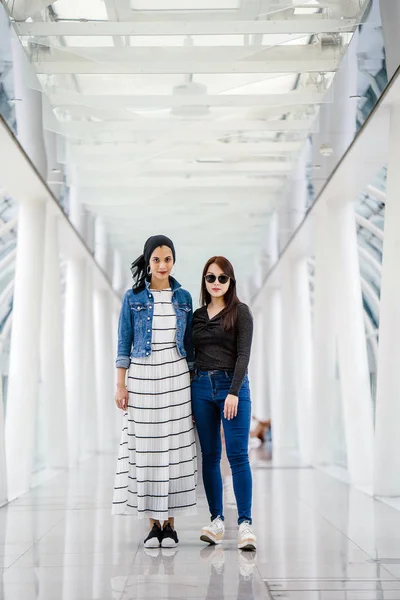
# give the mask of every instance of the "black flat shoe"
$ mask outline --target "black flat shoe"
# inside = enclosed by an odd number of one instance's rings
[[[144,546],[147,548],[159,548],[162,538],[163,533],[160,527],[156,524],[154,524],[146,539],[144,541]]]
[[[172,529],[171,525],[168,523],[164,528],[162,531],[161,547],[166,548],[173,548],[177,546],[179,542],[178,537],[176,531]]]

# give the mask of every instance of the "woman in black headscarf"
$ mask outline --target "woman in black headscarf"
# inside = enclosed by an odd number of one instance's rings
[[[133,288],[125,293],[120,315],[118,331],[117,379],[116,404],[125,414],[116,475],[113,504],[113,514],[135,513],[138,517],[150,519],[150,530],[144,542],[146,547],[173,547],[179,544],[174,522],[175,515],[191,514],[195,511],[197,475],[196,450],[191,408],[189,371],[194,367],[194,356],[191,338],[192,310],[192,298],[171,275],[175,259],[175,249],[171,239],[158,235],[147,239],[143,254],[134,261],[131,268],[134,281]]]

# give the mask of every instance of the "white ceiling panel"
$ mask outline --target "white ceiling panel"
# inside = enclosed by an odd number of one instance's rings
[[[322,103],[331,102],[329,88],[361,16],[339,0],[263,0],[257,1],[224,0],[57,0],[36,19],[15,24],[47,97],[44,126],[57,134],[65,150],[59,160],[64,163],[69,185],[74,186],[86,209],[104,220],[112,244],[120,250],[125,266],[140,252],[146,236],[159,232],[172,236],[178,249],[178,276],[187,287],[197,286],[202,263],[209,255],[226,253],[237,268],[239,280],[246,280],[251,266],[261,254],[270,212],[284,202],[292,174],[307,135],[315,129],[315,118]]]

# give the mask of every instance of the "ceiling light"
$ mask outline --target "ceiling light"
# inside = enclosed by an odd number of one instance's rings
[[[222,163],[223,161],[223,159],[221,158],[211,157],[209,158],[202,158],[196,159],[196,162],[199,163]]]
[[[207,95],[207,86],[189,79],[181,84],[173,87],[173,96],[179,98],[182,102],[182,104],[178,106],[174,106],[171,110],[171,114],[174,116],[183,117],[190,117],[205,116],[209,114],[211,109],[206,105],[185,105],[185,96],[196,96],[203,97]]]

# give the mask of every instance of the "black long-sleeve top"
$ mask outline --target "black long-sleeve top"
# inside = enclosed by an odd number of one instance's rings
[[[241,385],[246,374],[249,363],[253,330],[253,320],[250,310],[246,304],[240,303],[237,308],[237,320],[236,325],[232,330],[226,331],[221,327],[221,317],[220,313],[209,319],[206,306],[200,308],[195,311],[193,318],[193,342],[195,350],[195,366],[200,370],[213,370],[234,371],[233,378],[229,393],[238,396]]]

